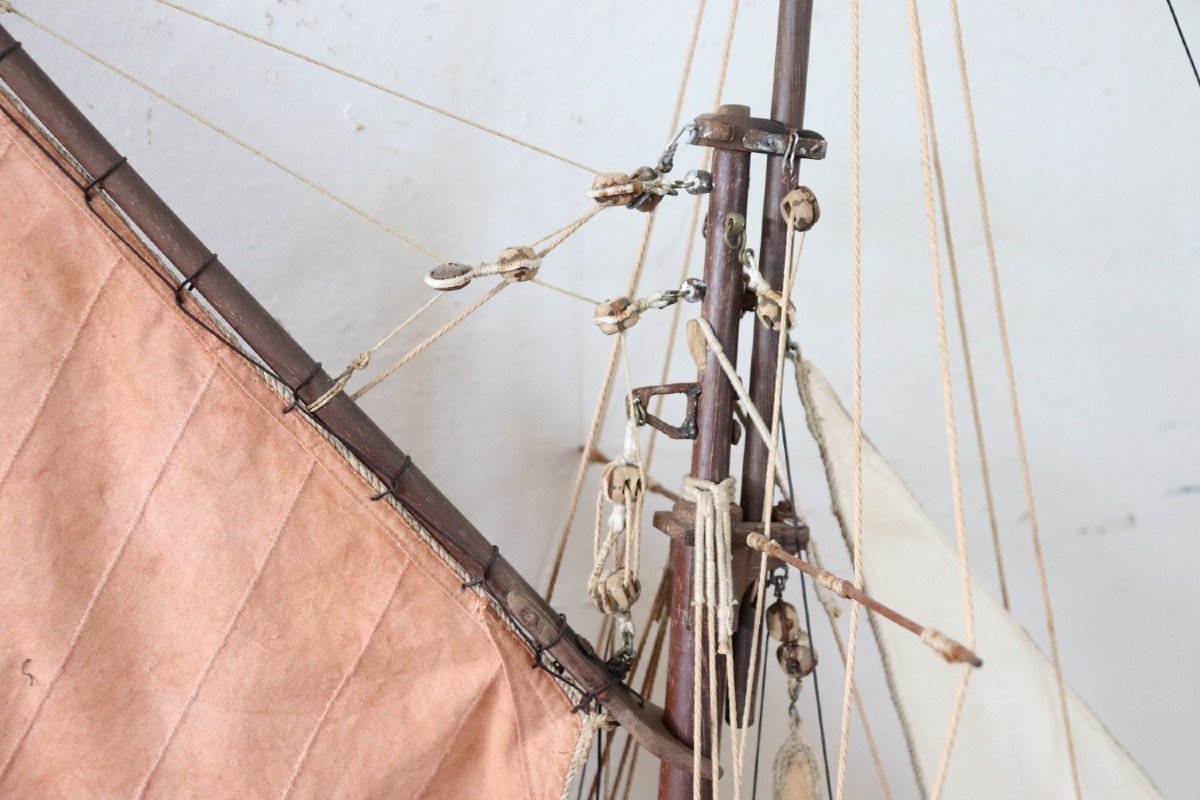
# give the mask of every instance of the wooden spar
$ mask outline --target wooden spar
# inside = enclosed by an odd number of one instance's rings
[[[738,250],[726,243],[725,217],[733,212],[745,216],[748,200],[750,153],[718,148],[713,153],[713,184],[706,224],[706,248],[704,278],[707,287],[701,314],[711,325],[725,353],[735,360],[744,286]],[[665,708],[667,728],[688,743],[702,742],[702,753],[708,755],[718,733],[702,722],[701,731],[693,731],[693,685],[698,680],[707,699],[707,660],[694,649],[691,593],[693,548],[674,538],[669,549],[672,573],[671,623]],[[697,410],[697,438],[692,452],[691,475],[710,481],[721,481],[729,475],[734,391],[711,349],[699,379],[701,387]],[[686,800],[693,796],[691,772],[663,763],[660,778],[659,800]],[[717,113],[749,117],[748,106],[729,105],[721,107]],[[702,795],[711,798],[713,786],[705,781]]]
[[[982,660],[969,648],[933,629],[927,628],[866,594],[849,582],[815,566],[787,552],[777,543],[758,533],[750,535],[747,540],[749,547],[781,560],[806,574],[839,596],[865,606],[871,611],[917,635],[948,662],[969,664],[977,668],[982,666]]]
[[[559,616],[502,556],[492,560],[492,545],[381,430],[347,395],[340,393],[312,417],[353,452],[390,488],[393,495],[469,574],[483,577],[482,585],[499,606],[538,644],[555,643],[546,649],[590,695],[599,699],[617,722],[654,755],[688,773],[692,767],[692,749],[664,726],[662,711],[634,695],[624,683],[616,682],[593,650],[568,627],[562,630]],[[333,381],[218,259],[209,264],[191,284],[284,384],[295,387],[308,379],[299,393],[302,400],[310,403],[331,387]],[[121,156],[22,48],[12,49],[17,40],[0,24],[0,79],[68,153],[92,176],[102,175],[120,161]],[[102,186],[112,200],[182,274],[190,275],[210,258],[210,251],[127,162],[108,175]],[[701,771],[711,775],[711,764],[705,759]]]
[[[803,129],[813,1],[809,0],[781,0],[779,7],[771,113],[772,119],[796,130]],[[794,162],[795,169],[789,169],[784,156],[768,154],[767,161],[761,238],[758,267],[766,280],[776,291],[782,290],[787,227],[780,213],[780,204],[787,193],[796,187],[800,160]],[[748,392],[755,406],[765,420],[771,420],[776,389],[775,375],[779,334],[765,326],[755,317]],[[763,503],[767,478],[768,445],[762,438],[748,431],[744,450],[740,500],[745,522],[764,521]],[[756,676],[749,676],[750,653],[760,632],[751,629],[755,612],[752,596],[756,587],[752,584],[739,609],[739,625],[734,637],[735,690],[738,719],[742,718],[745,696],[754,696]],[[734,557],[749,574],[757,574],[757,558],[747,548],[735,548]],[[754,722],[754,706],[752,702],[748,721]]]

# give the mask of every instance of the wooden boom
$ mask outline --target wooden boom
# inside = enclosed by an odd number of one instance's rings
[[[350,397],[341,392],[311,415],[331,436],[339,440],[378,476],[391,493],[477,582],[534,643],[560,663],[590,699],[598,700],[641,745],[665,762],[691,773],[692,749],[664,726],[662,711],[639,697],[622,682],[615,681],[602,660],[560,617],[541,596],[502,556],[496,556],[492,545]],[[304,402],[314,402],[335,382],[310,356],[169,207],[0,24],[0,79],[90,176],[104,176],[103,188],[119,208],[183,275],[192,275],[203,265],[203,273],[189,282],[259,357]],[[702,774],[711,775],[711,763],[702,761]]]

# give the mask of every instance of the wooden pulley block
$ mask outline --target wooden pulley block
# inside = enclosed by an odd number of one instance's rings
[[[626,612],[630,610],[640,595],[640,582],[636,579],[626,581],[626,569],[618,569],[607,576],[604,582],[603,589],[612,608],[617,611]]]
[[[799,613],[793,604],[778,599],[766,610],[766,622],[768,635],[773,639],[780,642],[790,642],[796,640],[802,632]]]
[[[424,280],[427,285],[436,290],[443,291],[452,291],[460,289],[468,285],[472,278],[474,270],[468,265],[457,263],[445,263],[436,267],[427,274]]]
[[[644,490],[641,472],[636,466],[625,464],[611,464],[605,470],[602,478],[605,493],[608,498],[615,503],[628,503],[642,495]]]
[[[632,174],[620,173],[602,173],[594,179],[589,195],[601,206],[613,206],[624,205],[646,212],[653,210],[662,200],[661,191],[652,191],[660,177],[659,173],[651,167],[641,167]]]
[[[541,258],[531,246],[509,247],[502,251],[497,260],[500,272],[507,282],[520,282],[527,281],[535,277],[541,265]]]
[[[599,328],[603,333],[611,335],[624,331],[634,326],[638,321],[640,314],[636,309],[631,308],[633,302],[627,297],[620,297],[597,304],[595,308],[594,319]]]
[[[813,672],[817,663],[817,657],[806,632],[800,631],[799,635],[793,640],[782,643],[777,650],[777,658],[781,666],[790,678],[798,679],[806,677]]]
[[[625,173],[614,172],[598,174],[594,180],[589,194],[600,206],[615,206],[628,204],[633,198],[632,176]]]
[[[780,209],[784,219],[794,225],[795,231],[806,231],[813,227],[819,219],[820,213],[819,205],[814,193],[807,186],[801,186],[787,193],[781,202]]]
[[[782,316],[780,303],[781,297],[777,292],[770,292],[763,295],[759,300],[756,306],[756,315],[762,325],[773,331],[779,331]],[[787,317],[788,329],[792,327],[796,314],[795,304],[789,300]]]

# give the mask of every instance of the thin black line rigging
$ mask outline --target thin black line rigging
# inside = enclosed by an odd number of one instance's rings
[[[1172,0],[1167,0],[1167,4],[1173,20],[1176,29],[1178,33],[1193,72],[1199,86],[1200,84],[1200,74],[1183,30],[1173,4]]]

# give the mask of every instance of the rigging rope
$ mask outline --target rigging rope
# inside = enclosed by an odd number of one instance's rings
[[[11,12],[59,41],[194,120],[313,189],[414,248],[439,261],[444,260],[432,249],[384,222],[350,201],[326,188],[289,166],[274,158],[222,127],[154,88],[62,34],[20,10],[9,5]]]
[[[960,80],[976,182],[976,187],[985,242],[1015,435],[1031,533],[1050,645],[1060,711],[1065,732],[1070,766],[1076,799],[1083,798],[1078,762],[1067,705],[1066,690],[1052,608],[1048,579],[1042,547],[1028,457],[1022,425],[1015,373],[1003,303],[998,263],[991,224],[980,149],[967,68],[960,15],[957,0],[949,0]]]
[[[976,637],[959,461],[941,273],[932,168],[931,143],[928,109],[931,103],[925,79],[925,59],[916,0],[908,0],[910,37],[927,234],[934,300],[934,310],[938,349],[953,510],[962,589],[967,646],[973,650],[976,645]],[[950,716],[950,720],[931,796],[932,800],[939,800],[943,789],[971,674],[970,666],[964,665]]]
[[[580,162],[458,114],[372,80],[231,25],[207,16],[197,11],[166,0],[153,0],[155,2],[232,33],[341,76],[499,138],[528,149],[532,151],[593,174],[600,171]]]
[[[791,307],[790,299],[796,278],[798,264],[808,229],[811,225],[807,221],[801,229],[803,210],[801,204],[790,200],[799,188],[786,196],[779,210],[788,225],[784,259],[776,361],[774,375],[771,425],[769,431],[767,461],[764,473],[772,478],[764,481],[763,516],[763,534],[770,539],[772,510],[777,476],[782,466],[778,461],[779,433],[782,411],[782,379],[785,365],[787,332],[790,325]],[[730,730],[735,772],[740,777],[748,735],[751,704],[744,703],[741,723]],[[763,623],[768,557],[761,553],[758,567],[753,631],[759,631]],[[760,638],[755,636],[751,647],[747,670],[749,677],[757,674]],[[758,416],[753,402],[744,399],[747,413]],[[741,800],[741,780],[735,784],[735,800]],[[789,497],[793,505],[793,513],[800,514],[795,497]],[[786,475],[778,482],[786,487]],[[811,208],[815,214],[815,202]]]
[[[830,498],[830,509],[845,542],[851,541],[851,535],[824,431],[822,418],[818,415],[812,395],[809,377],[809,367],[804,361],[797,342],[789,342],[789,356],[793,362],[794,376],[798,393],[805,413],[806,425],[816,445],[823,467]],[[913,749],[914,737],[903,707],[896,701],[895,708],[909,753],[909,760],[913,767],[918,789],[925,796],[925,783],[916,754]],[[833,600],[830,592],[818,583],[813,583],[820,601],[830,619],[840,616],[840,610]],[[881,651],[884,671],[888,678],[889,687],[893,686],[886,651]],[[822,563],[815,542],[810,540],[809,551],[818,565]],[[876,620],[868,616],[873,626]],[[847,654],[842,655],[844,663]]]
[[[833,800],[833,790],[829,764],[828,744],[819,684],[819,665],[813,665],[812,678],[826,789],[828,800]],[[795,495],[785,415],[781,414],[780,421],[780,432],[786,471],[788,496],[795,499]],[[811,632],[813,628],[807,588],[807,576],[801,572],[799,576],[801,596],[806,629]],[[827,603],[822,593],[826,590],[814,583],[815,590],[831,621],[840,614],[840,608],[834,605],[831,597]],[[806,556],[811,552],[816,559],[815,544],[810,538],[804,550]],[[792,512],[793,525],[798,525],[798,515],[794,506]],[[886,780],[881,773],[885,788],[886,800],[891,800],[890,792],[886,789]],[[791,355],[791,349],[789,340],[789,358]],[[760,733],[762,723],[760,715]]]
[[[599,304],[601,301],[597,299],[547,281],[536,277],[530,279],[529,282],[565,296],[580,300],[593,306]]]
[[[925,96],[925,113],[928,119],[933,166],[946,248],[946,258],[950,275],[962,356],[977,447],[979,453],[981,476],[1002,603],[1006,610],[1010,610],[1010,602],[985,437],[964,309],[959,270],[952,232],[950,211],[944,181],[935,121],[935,115],[931,99],[926,64],[921,64],[921,75]]]
[[[1183,30],[1175,10],[1172,0],[1167,0],[1167,4],[1175,26],[1183,46],[1190,65],[1198,84],[1200,84],[1200,74]]]
[[[352,399],[356,401],[410,361],[484,305],[511,284],[502,281],[498,283],[490,290],[428,337],[411,349],[382,372],[371,379],[351,395]]]
[[[607,409],[617,365],[618,343],[614,342],[610,350],[603,377],[570,494],[566,516],[560,534],[545,595],[547,602],[552,599],[581,495],[592,450],[596,447]],[[672,136],[678,128],[684,98],[696,51],[706,0],[698,0],[680,81],[680,86],[667,135]],[[632,269],[626,295],[636,294],[656,216],[652,210],[647,216]],[[737,6],[736,0],[726,36],[732,38]],[[724,79],[724,63],[719,71],[718,95]],[[701,199],[697,196],[697,205]]]
[[[854,466],[852,559],[854,586],[862,589],[862,520],[863,516],[862,477],[862,418],[861,245],[860,130],[860,78],[861,62],[860,39],[860,0],[850,0],[851,57],[850,142],[852,311],[853,427],[853,460]],[[835,799],[844,799],[850,728],[850,713],[856,665],[858,628],[860,612],[856,603],[851,607],[845,665],[844,686]]]

